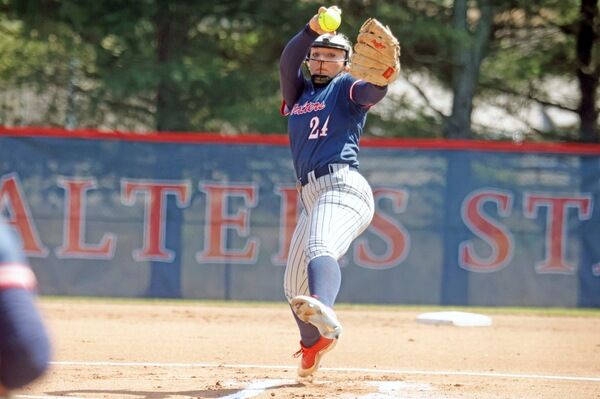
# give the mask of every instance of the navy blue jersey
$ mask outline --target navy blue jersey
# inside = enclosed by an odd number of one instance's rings
[[[311,80],[305,79],[301,72],[301,65],[318,35],[306,25],[285,47],[280,61],[280,83],[284,102],[281,113],[288,116],[288,131],[295,170],[298,178],[317,168],[334,163],[345,163],[358,168],[359,143],[366,120],[366,115],[371,106],[383,98],[387,92],[387,86],[381,87],[354,78],[346,73],[342,73],[323,86],[312,84]]]
[[[306,175],[310,171],[322,166],[333,163],[346,163],[358,168],[358,160],[359,142],[365,123],[368,108],[361,106],[350,100],[350,93],[352,85],[357,81],[348,74],[342,74],[333,79],[330,83],[323,87],[313,87],[312,82],[306,81],[301,95],[290,111],[288,117],[288,130],[295,169],[298,177]]]

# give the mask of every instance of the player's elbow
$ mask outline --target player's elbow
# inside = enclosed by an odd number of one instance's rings
[[[9,389],[14,389],[22,387],[32,382],[43,375],[47,371],[51,356],[51,348],[47,336],[43,330],[34,332],[29,336],[14,342],[2,352],[2,357],[0,363],[0,384]]]

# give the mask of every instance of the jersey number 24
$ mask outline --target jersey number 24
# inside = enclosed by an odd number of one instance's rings
[[[322,127],[320,127],[320,121],[319,117],[315,116],[315,117],[311,118],[309,126],[310,128],[310,133],[308,137],[309,140],[316,139],[320,137],[327,136],[329,117],[329,115],[324,123]]]

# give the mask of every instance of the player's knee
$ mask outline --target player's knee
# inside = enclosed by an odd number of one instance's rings
[[[22,387],[34,381],[45,373],[49,365],[51,353],[50,345],[44,332],[39,332],[33,336],[26,340],[22,340],[13,344],[2,353],[2,357],[0,365],[0,383],[8,389],[13,389]]]
[[[334,256],[328,244],[324,240],[318,239],[310,239],[307,244],[306,251],[306,256],[310,259],[320,256]]]
[[[291,289],[286,285],[284,285],[284,294],[286,299],[288,303],[291,303],[291,301],[293,297],[293,293]]]

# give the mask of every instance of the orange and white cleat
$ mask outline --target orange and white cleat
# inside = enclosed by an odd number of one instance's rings
[[[305,347],[300,341],[301,349],[293,355],[296,357],[302,357],[298,369],[298,375],[301,377],[308,377],[318,370],[322,356],[333,349],[337,343],[337,339],[329,339],[322,336],[315,344],[310,347]]]
[[[342,332],[342,327],[333,310],[314,297],[301,295],[294,297],[291,301],[291,306],[293,311],[300,320],[313,325],[317,328],[322,336],[331,339],[338,339]]]

